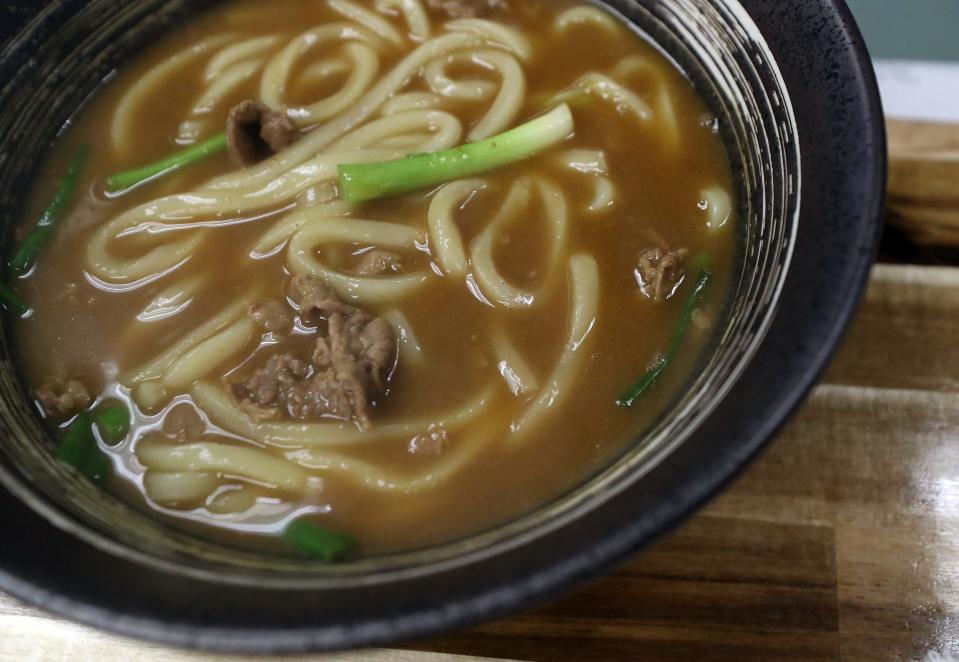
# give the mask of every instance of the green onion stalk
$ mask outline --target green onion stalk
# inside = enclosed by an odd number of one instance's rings
[[[94,415],[94,421],[104,441],[109,444],[116,444],[126,438],[130,428],[130,411],[124,404],[110,404],[99,408]]]
[[[413,155],[393,161],[363,164],[342,164],[338,166],[339,190],[344,199],[353,204],[384,197],[400,194],[489,171],[508,164],[528,158],[565,140],[573,131],[573,118],[568,106],[564,103],[543,115],[494,137],[442,151]]]
[[[109,176],[106,181],[106,189],[113,193],[125,191],[147,181],[155,179],[169,174],[219,153],[226,151],[227,147],[227,138],[225,132],[221,132],[204,141],[175,153],[158,161],[126,171]]]
[[[303,519],[297,519],[288,525],[283,534],[284,539],[295,548],[307,555],[326,563],[331,563],[339,561],[353,552],[357,546],[355,539],[348,535]]]
[[[89,156],[89,145],[83,144],[77,148],[67,172],[60,184],[53,198],[34,228],[21,243],[9,262],[10,268],[16,273],[21,275],[29,271],[33,266],[40,251],[52,232],[56,224],[62,216],[76,187],[81,174]]]
[[[633,406],[654,383],[672,362],[679,350],[694,311],[700,303],[703,297],[705,289],[712,278],[712,274],[703,268],[699,273],[693,288],[689,294],[682,308],[677,326],[672,336],[670,345],[666,353],[658,358],[629,390],[624,393],[617,401],[618,405],[629,408]],[[698,256],[692,261],[691,265],[708,263],[709,259]]]
[[[31,310],[16,292],[7,285],[0,283],[0,303],[8,310],[20,317],[24,317],[28,315]]]
[[[110,465],[106,456],[98,446],[93,432],[94,418],[92,413],[87,411],[79,413],[67,429],[64,437],[56,452],[57,458],[92,479],[100,480],[107,475]]]

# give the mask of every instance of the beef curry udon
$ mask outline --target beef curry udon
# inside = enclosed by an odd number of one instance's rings
[[[734,192],[716,121],[687,79],[667,58],[613,14],[587,4],[564,0],[239,0],[220,4],[150,46],[101,87],[52,149],[27,203],[5,296],[16,317],[18,353],[30,394],[56,439],[58,457],[103,486],[185,526],[240,542],[332,560],[426,546],[478,532],[536,508],[606,466],[666,409],[688,379],[720,316],[733,269]]]

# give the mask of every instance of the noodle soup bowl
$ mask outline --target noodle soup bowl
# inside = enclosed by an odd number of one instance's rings
[[[0,550],[0,589],[60,615],[117,632],[176,645],[228,651],[289,652],[390,644],[490,619],[539,603],[602,571],[670,529],[731,479],[773,434],[800,401],[830,357],[860,297],[876,247],[885,168],[883,124],[873,74],[858,32],[842,0],[774,3],[755,0],[608,0],[607,5],[652,41],[689,76],[716,116],[740,189],[737,274],[718,332],[680,397],[618,459],[560,497],[514,521],[449,544],[330,566],[235,549],[169,526],[105,492],[58,464],[19,379],[5,326],[0,365],[0,503],[7,532]],[[60,0],[47,3],[6,3],[24,21],[0,54],[0,209],[7,253],[23,197],[42,155],[79,106],[115,68],[153,38],[177,27],[213,2],[184,0]]]

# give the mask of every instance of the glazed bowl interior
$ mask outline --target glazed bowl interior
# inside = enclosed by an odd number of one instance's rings
[[[787,89],[772,54],[749,16],[734,0],[609,0],[606,4],[660,48],[690,78],[717,118],[739,187],[737,272],[720,327],[683,393],[647,431],[624,451],[617,461],[570,492],[519,519],[468,538],[440,546],[330,566],[246,551],[204,539],[155,519],[72,473],[53,459],[52,444],[34,415],[15,367],[8,328],[3,328],[0,344],[0,432],[7,441],[0,452],[0,482],[49,521],[106,552],[168,571],[229,584],[301,588],[346,587],[396,576],[412,576],[466,564],[523,545],[582,516],[635,483],[682,444],[723,399],[753,355],[774,316],[796,237],[801,183],[797,126]],[[21,34],[2,55],[6,74],[0,102],[7,111],[0,116],[0,218],[8,247],[25,190],[43,155],[84,102],[113,72],[147,43],[213,3],[208,0],[97,0],[53,3],[36,22],[46,27]]]

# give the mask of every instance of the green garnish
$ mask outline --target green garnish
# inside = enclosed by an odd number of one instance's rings
[[[30,312],[30,308],[27,306],[16,292],[4,284],[0,283],[0,303],[7,309],[13,312],[20,317],[24,317]]]
[[[108,191],[115,192],[127,190],[145,181],[160,177],[202,160],[212,155],[225,151],[227,147],[227,140],[225,132],[221,132],[204,141],[175,153],[156,162],[109,176],[106,181],[106,187]]]
[[[659,357],[630,389],[617,400],[617,404],[628,408],[633,406],[649,387],[653,385],[658,378],[674,359],[681,344],[693,312],[702,300],[704,291],[712,276],[709,271],[703,270],[699,273],[694,287],[686,299],[680,315],[677,327],[673,334],[669,348],[665,355]],[[690,264],[696,264],[701,256],[697,256]],[[705,254],[705,264],[709,261],[708,254]]]
[[[100,408],[94,415],[94,419],[104,441],[110,444],[116,444],[123,440],[126,436],[130,427],[130,413],[127,407],[121,404],[111,404]]]
[[[566,139],[573,132],[573,119],[568,106],[564,103],[547,113],[494,137],[442,151],[413,155],[393,161],[364,164],[340,164],[338,168],[340,194],[351,204],[408,192],[488,171],[532,156]]]
[[[93,415],[89,412],[81,412],[74,420],[67,429],[63,440],[56,452],[57,458],[94,480],[99,480],[106,476],[109,470],[109,461],[97,445],[93,432]]]
[[[66,174],[62,180],[52,200],[35,226],[22,242],[9,263],[10,268],[16,273],[21,274],[27,272],[33,265],[37,256],[51,233],[55,224],[63,214],[76,186],[89,155],[89,145],[81,144],[76,151]]]
[[[283,534],[285,540],[300,551],[325,563],[332,563],[340,560],[352,552],[357,546],[356,542],[351,536],[313,523],[303,519],[298,519],[289,524]]]

